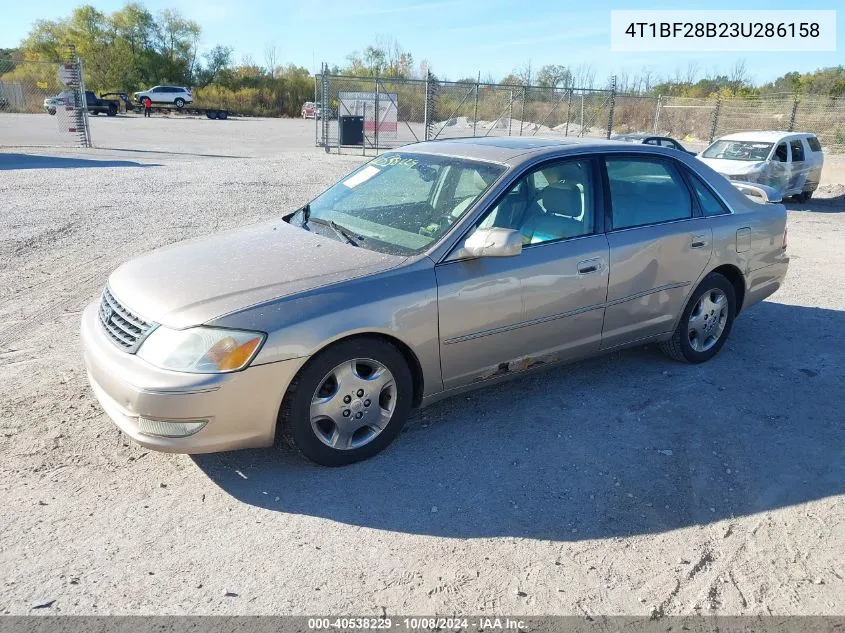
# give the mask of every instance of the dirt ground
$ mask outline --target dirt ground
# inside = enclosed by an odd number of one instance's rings
[[[649,346],[546,371],[417,411],[403,434],[383,455],[342,470],[319,468],[280,448],[192,457],[154,453],[128,442],[101,411],[85,381],[78,334],[81,309],[97,297],[110,272],[122,261],[158,246],[261,220],[297,206],[361,162],[361,157],[330,155],[308,146],[308,122],[232,122],[225,133],[216,121],[152,121],[134,147],[83,151],[12,149],[0,150],[0,613],[13,614],[631,614],[845,614],[845,302],[845,172],[835,160],[816,198],[806,205],[789,205],[790,270],[784,288],[740,317],[719,357],[699,367],[673,363]],[[94,133],[123,121],[99,118]]]

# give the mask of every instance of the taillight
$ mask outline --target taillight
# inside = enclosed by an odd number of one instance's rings
[[[188,97],[192,97],[192,93],[190,92],[188,92],[186,93]]]
[[[785,227],[783,237],[782,245],[782,249],[786,250],[788,239],[787,241],[788,229],[789,228]]]

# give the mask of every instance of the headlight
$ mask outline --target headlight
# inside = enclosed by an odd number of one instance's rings
[[[194,373],[222,373],[240,370],[248,365],[257,353],[265,338],[265,334],[258,332],[202,327],[191,328],[184,330],[173,330],[159,325],[143,343],[137,353],[139,357],[152,364],[163,369]]]

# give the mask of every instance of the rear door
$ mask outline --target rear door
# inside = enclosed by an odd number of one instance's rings
[[[665,157],[640,154],[605,158],[610,212],[608,237],[610,254],[610,272],[606,308],[601,347],[607,349],[671,331],[690,293],[707,266],[712,253],[712,233],[708,219],[700,215],[686,182],[675,162]]]

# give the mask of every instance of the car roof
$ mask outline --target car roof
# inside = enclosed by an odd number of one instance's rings
[[[749,131],[730,134],[720,137],[718,140],[749,141],[756,142],[770,142],[774,143],[791,138],[798,138],[814,136],[813,134],[802,132],[768,131]]]
[[[534,157],[547,154],[578,153],[591,150],[598,151],[609,148],[624,148],[628,150],[636,147],[649,148],[653,146],[635,145],[621,141],[590,138],[557,138],[512,136],[510,137],[471,137],[428,141],[405,146],[396,150],[401,151],[452,156],[463,158],[505,163],[519,163]]]

